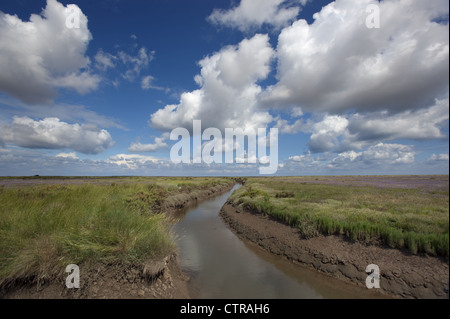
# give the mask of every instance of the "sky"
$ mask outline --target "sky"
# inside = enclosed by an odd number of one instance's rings
[[[0,2],[0,176],[52,175],[57,176],[173,176],[198,176],[211,175],[244,176],[259,175],[269,154],[278,154],[274,175],[364,175],[449,174],[449,4],[447,0],[335,0],[102,0],[96,1],[19,0]],[[170,153],[182,140],[170,134],[175,128],[184,128],[192,137],[194,120],[201,120],[201,132],[211,127],[221,134],[210,141],[204,136],[199,145],[188,139],[192,149],[189,163],[175,163]],[[249,130],[266,129],[267,141],[258,138],[258,149],[266,151],[266,158],[250,151],[249,140],[240,145],[246,151],[242,164],[232,143],[224,137],[227,128]],[[195,163],[195,145],[205,148],[213,145],[217,161]],[[231,153],[235,163],[224,163],[225,153]],[[278,130],[277,145],[268,132]]]

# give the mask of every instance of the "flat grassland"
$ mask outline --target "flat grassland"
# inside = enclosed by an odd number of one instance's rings
[[[168,226],[169,224],[166,212],[181,207],[188,202],[189,198],[196,198],[215,187],[222,187],[235,182],[230,178],[174,178],[156,177],[78,178],[56,177],[50,178],[36,177],[34,178],[0,178],[0,287],[14,286],[18,283],[36,284],[48,283],[64,274],[65,267],[70,264],[83,265],[83,269],[96,268],[99,264],[116,266],[122,269],[141,269],[155,261],[159,261],[174,252],[176,247]]]
[[[231,204],[257,214],[262,214],[297,228],[303,238],[311,238],[322,234],[329,235],[341,235],[351,240],[367,244],[386,245],[392,248],[406,249],[413,254],[426,254],[448,259],[449,253],[449,179],[447,174],[440,176],[353,176],[331,177],[291,177],[249,178],[244,186],[234,193],[230,199]]]

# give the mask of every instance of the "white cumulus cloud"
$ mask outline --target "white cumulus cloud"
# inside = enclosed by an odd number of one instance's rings
[[[78,160],[79,158],[76,154],[75,152],[71,152],[69,153],[60,153],[55,156],[55,157],[60,158],[69,159],[73,159]]]
[[[29,104],[50,103],[56,95],[58,88],[72,89],[84,94],[96,89],[101,79],[89,71],[90,59],[85,55],[88,44],[91,40],[92,36],[87,26],[88,19],[76,5],[64,6],[55,0],[47,0],[47,5],[40,15],[32,14],[29,21],[23,21],[15,15],[11,15],[0,12],[0,90]],[[67,28],[66,21],[70,14],[75,14],[79,16],[79,28]]]
[[[309,142],[309,146],[312,152],[322,152],[329,151],[335,148],[339,142],[338,137],[346,132],[348,124],[348,121],[345,117],[336,115],[326,115],[323,120],[316,123],[312,126],[312,134]]]
[[[295,19],[300,11],[300,4],[304,4],[308,1],[303,0],[299,1],[275,0],[241,0],[238,6],[236,6],[228,10],[223,10],[215,9],[207,20],[214,24],[237,28],[242,31],[245,31],[260,27],[265,24],[271,25],[276,28],[279,28],[284,26]]]
[[[273,119],[269,112],[257,110],[257,98],[263,89],[256,83],[266,78],[270,70],[270,65],[274,52],[269,43],[269,39],[267,35],[258,34],[250,39],[245,39],[235,46],[227,46],[220,51],[200,61],[201,73],[195,77],[196,82],[200,85],[200,89],[182,94],[179,104],[173,105],[168,105],[152,114],[149,123],[152,127],[164,131],[169,131],[178,127],[192,128],[193,120],[202,120],[202,128],[215,127],[221,129],[228,128],[253,128],[266,127]]]
[[[367,113],[358,113],[342,115],[334,115],[326,114],[321,118],[317,116],[313,119],[306,121],[302,119],[296,120],[293,124],[289,124],[287,120],[278,120],[278,125],[283,133],[294,133],[298,132],[311,133],[310,140],[307,144],[313,153],[318,153],[331,151],[339,153],[350,150],[358,150],[381,141],[391,141],[402,139],[421,141],[446,138],[447,136],[444,131],[449,119],[449,99],[437,100],[433,105],[417,110],[409,110],[391,115],[388,111],[383,111]]]
[[[156,137],[153,144],[143,144],[139,142],[137,143],[131,143],[130,147],[128,149],[129,152],[153,152],[163,148],[167,148],[168,144],[165,142],[166,138],[164,137]]]
[[[366,151],[358,152],[350,151],[339,154],[333,161],[335,163],[346,163],[360,161],[369,164],[387,165],[398,164],[410,164],[414,162],[415,158],[415,152],[411,146],[399,144],[390,144],[380,143],[369,147]]]
[[[310,24],[302,19],[283,29],[279,36],[277,49],[278,67],[278,83],[268,88],[262,100],[266,105],[284,107],[292,105],[301,106],[304,111],[338,113],[350,111],[371,112],[388,110],[392,113],[421,108],[430,105],[437,98],[441,99],[448,95],[449,77],[449,30],[448,21],[449,3],[445,0],[424,1],[420,0],[388,0],[379,2],[370,0],[336,0],[314,15],[314,22]],[[381,29],[368,29],[365,24],[368,14],[366,10],[367,6],[374,3],[380,7]],[[436,23],[440,19],[445,22]]]
[[[125,167],[126,168],[134,170],[138,169],[141,165],[148,164],[156,164],[160,161],[158,159],[153,157],[149,156],[130,154],[118,154],[113,156],[112,156],[107,160],[106,161],[107,163]]]
[[[69,149],[86,154],[98,154],[113,146],[113,141],[108,131],[103,129],[99,129],[95,126],[91,125],[69,124],[61,121],[57,118],[46,118],[40,121],[36,121],[28,117],[19,117],[15,116],[11,124],[0,125],[0,143],[9,143],[26,148],[59,149]]]

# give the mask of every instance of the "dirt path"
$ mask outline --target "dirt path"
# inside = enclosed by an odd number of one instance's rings
[[[285,257],[294,262],[303,264],[361,287],[365,287],[365,282],[368,275],[365,270],[368,265],[375,264],[379,266],[381,275],[380,286],[380,292],[390,296],[401,298],[449,298],[449,266],[447,261],[432,257],[416,256],[394,249],[372,246],[366,246],[360,243],[351,243],[338,236],[322,236],[310,239],[302,239],[296,229],[260,215],[256,215],[245,211],[237,211],[236,208],[227,203],[222,209],[220,214],[226,224],[242,239],[256,244],[271,253]]]

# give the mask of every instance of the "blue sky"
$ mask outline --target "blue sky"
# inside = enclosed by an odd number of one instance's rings
[[[175,0],[129,1],[113,0],[91,1],[21,0],[0,3],[0,175],[257,175],[259,164],[173,164],[169,155],[174,143],[168,136],[174,128],[181,127],[191,130],[193,120],[201,120],[203,129],[214,127],[223,133],[226,128],[278,128],[278,175],[449,174],[449,48],[448,1],[394,0],[387,1],[355,0],[318,1],[298,0]],[[378,13],[366,9],[375,3],[380,19],[379,28],[368,28],[366,22]],[[79,28],[67,28],[66,21],[69,14],[79,16]]]

